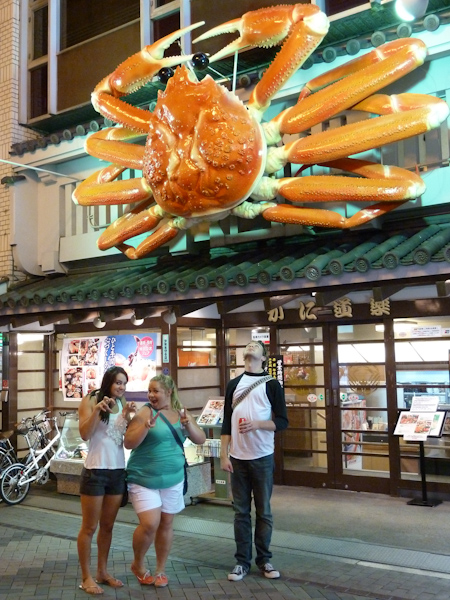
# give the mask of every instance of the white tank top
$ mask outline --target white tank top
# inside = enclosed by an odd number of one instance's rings
[[[94,433],[89,441],[89,449],[87,457],[85,461],[85,468],[90,469],[121,469],[125,468],[125,461],[123,443],[123,436],[115,427],[117,419],[122,412],[120,407],[118,414],[109,414],[109,423],[100,420]],[[120,440],[120,444],[116,443]]]

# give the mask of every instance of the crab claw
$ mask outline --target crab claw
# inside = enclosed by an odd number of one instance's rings
[[[164,52],[175,41],[192,30],[201,26],[205,23],[202,21],[176,31],[158,40],[127,59],[97,85],[92,95],[92,104],[97,111],[103,114],[102,109],[105,96],[117,98],[135,91],[151,80],[161,68],[176,66],[191,60],[193,55],[179,55],[164,57]]]
[[[307,22],[311,18],[317,21],[317,15],[321,14],[317,6],[313,5],[295,4],[297,5],[285,5],[263,8],[245,13],[241,18],[235,19],[219,25],[198,37],[192,42],[195,43],[225,33],[239,32],[240,37],[209,58],[211,63],[231,55],[237,51],[252,47],[271,47],[279,44],[291,33],[294,26],[301,21]],[[324,21],[328,22],[324,14]]]

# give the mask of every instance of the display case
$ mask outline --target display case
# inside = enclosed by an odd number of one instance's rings
[[[67,415],[63,428],[59,445],[50,466],[51,472],[55,474],[57,481],[57,492],[66,494],[78,495],[81,474],[88,451],[88,443],[82,440],[79,431],[78,413]],[[184,498],[186,506],[200,494],[211,491],[211,466],[209,462],[204,461],[203,457],[198,455],[196,446],[187,439],[185,443],[185,452],[188,463],[188,491]],[[130,450],[125,450],[125,459],[127,462]]]

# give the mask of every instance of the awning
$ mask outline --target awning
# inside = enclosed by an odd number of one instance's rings
[[[132,311],[140,318],[158,315],[176,305],[185,314],[214,302],[228,300],[232,305],[242,299],[289,296],[323,290],[334,297],[349,290],[373,290],[376,295],[382,287],[391,289],[383,297],[401,287],[436,284],[437,295],[446,296],[450,265],[450,218],[444,215],[427,218],[428,224],[416,223],[414,228],[406,220],[390,231],[367,229],[353,232],[345,231],[273,239],[242,244],[227,248],[205,249],[205,253],[197,255],[165,256],[145,262],[128,262],[95,271],[84,270],[50,278],[44,278],[14,287],[0,297],[0,325],[11,323],[16,327],[38,320],[42,323],[77,323],[92,318],[92,311],[107,311],[112,320]]]

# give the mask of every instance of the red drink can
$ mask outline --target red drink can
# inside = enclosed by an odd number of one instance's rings
[[[244,418],[239,418],[239,424],[240,424],[246,421],[246,419]]]

